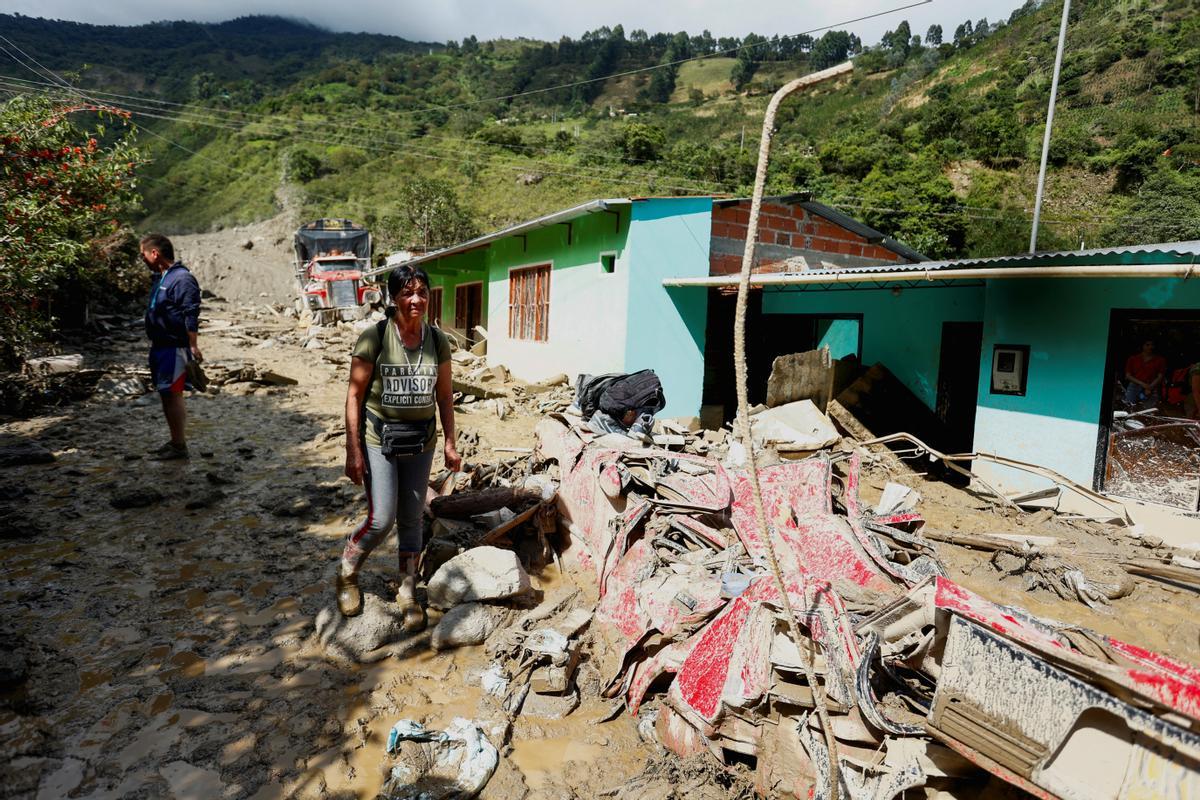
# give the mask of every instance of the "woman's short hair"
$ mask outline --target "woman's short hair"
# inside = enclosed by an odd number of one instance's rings
[[[423,283],[427,289],[431,288],[431,282],[427,273],[418,266],[401,265],[390,272],[387,283],[388,295],[393,298],[399,295],[410,282],[415,281]]]

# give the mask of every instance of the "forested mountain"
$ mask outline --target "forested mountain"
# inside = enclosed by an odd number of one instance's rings
[[[1017,253],[1026,247],[1061,4],[1031,0],[1003,21],[969,20],[951,30],[914,31],[902,20],[876,44],[835,29],[813,36],[781,30],[729,40],[705,32],[649,33],[616,26],[553,42],[514,40],[417,43],[390,36],[330,33],[301,22],[255,16],[213,25],[171,22],[128,28],[94,26],[0,15],[0,31],[29,57],[86,92],[132,112],[151,162],[140,173],[147,227],[194,231],[275,214],[282,195],[301,198],[303,214],[347,216],[371,224],[385,245],[439,244],[597,196],[749,192],[767,95],[788,79],[854,56],[852,76],[790,100],[782,114],[769,176],[771,192],[807,191],[935,256]],[[1200,238],[1200,11],[1195,0],[1074,0],[1064,59],[1041,244],[1046,247]],[[1,70],[0,87],[11,92],[48,91],[52,79],[11,61]]]

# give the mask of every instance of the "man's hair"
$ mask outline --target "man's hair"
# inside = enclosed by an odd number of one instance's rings
[[[167,259],[173,262],[175,258],[173,245],[169,238],[162,234],[156,233],[152,233],[144,236],[140,239],[140,247],[143,249],[152,248],[158,250],[159,253]]]

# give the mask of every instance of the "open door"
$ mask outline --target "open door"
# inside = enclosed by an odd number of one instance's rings
[[[1102,389],[1095,487],[1106,493],[1193,511],[1200,511],[1200,421],[1191,396],[1189,375],[1190,367],[1200,361],[1200,312],[1192,310],[1113,310],[1111,314],[1106,369]],[[1136,372],[1143,380],[1153,375],[1162,375],[1150,391],[1142,390],[1127,377]]]
[[[939,362],[936,414],[944,426],[944,442],[947,452],[954,453],[971,452],[973,445],[982,346],[983,326],[982,322],[944,322],[942,328],[940,357]]]
[[[481,282],[458,285],[455,290],[455,320],[454,327],[464,332],[468,339],[475,343],[478,335],[474,328],[482,323],[482,290],[483,286]]]

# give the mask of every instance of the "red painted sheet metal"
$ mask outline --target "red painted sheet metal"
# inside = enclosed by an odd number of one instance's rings
[[[1052,648],[1070,647],[1069,642],[1048,625],[1037,620],[1023,611],[998,605],[943,577],[937,577],[935,585],[934,603],[936,607],[950,610],[1002,634],[1035,647]]]
[[[1141,668],[1125,670],[1128,678],[1137,689],[1178,711],[1195,719],[1200,719],[1200,670],[1168,657],[1116,639],[1106,638],[1106,642],[1113,651],[1141,665]]]
[[[831,581],[843,579],[879,592],[892,593],[898,589],[897,581],[877,567],[863,551],[846,519],[831,512],[828,490],[829,463],[814,459],[769,467],[760,471],[760,482],[767,519],[773,531],[776,554],[784,575],[803,573]],[[751,482],[748,475],[734,475],[734,502],[731,513],[733,524],[748,553],[766,563],[766,550],[755,515]]]
[[[663,648],[649,658],[635,665],[634,672],[627,694],[627,703],[631,714],[636,715],[646,693],[653,682],[664,674],[676,673],[690,652],[695,641],[694,637],[682,642],[675,642]]]
[[[1094,662],[1097,674],[1121,683],[1132,691],[1159,702],[1194,719],[1200,719],[1200,671],[1196,668],[1134,645],[1105,637],[1105,643],[1114,653],[1134,661],[1139,667],[1129,668],[1112,666],[1084,656],[1078,656]],[[1048,651],[1072,649],[1070,643],[1052,627],[1023,611],[995,604],[944,578],[937,578],[935,595],[936,606],[962,615],[1032,648]]]
[[[672,689],[688,707],[710,722],[718,716],[722,696],[731,665],[730,655],[750,615],[751,603],[743,596],[735,599],[700,633],[691,651],[681,666]]]

